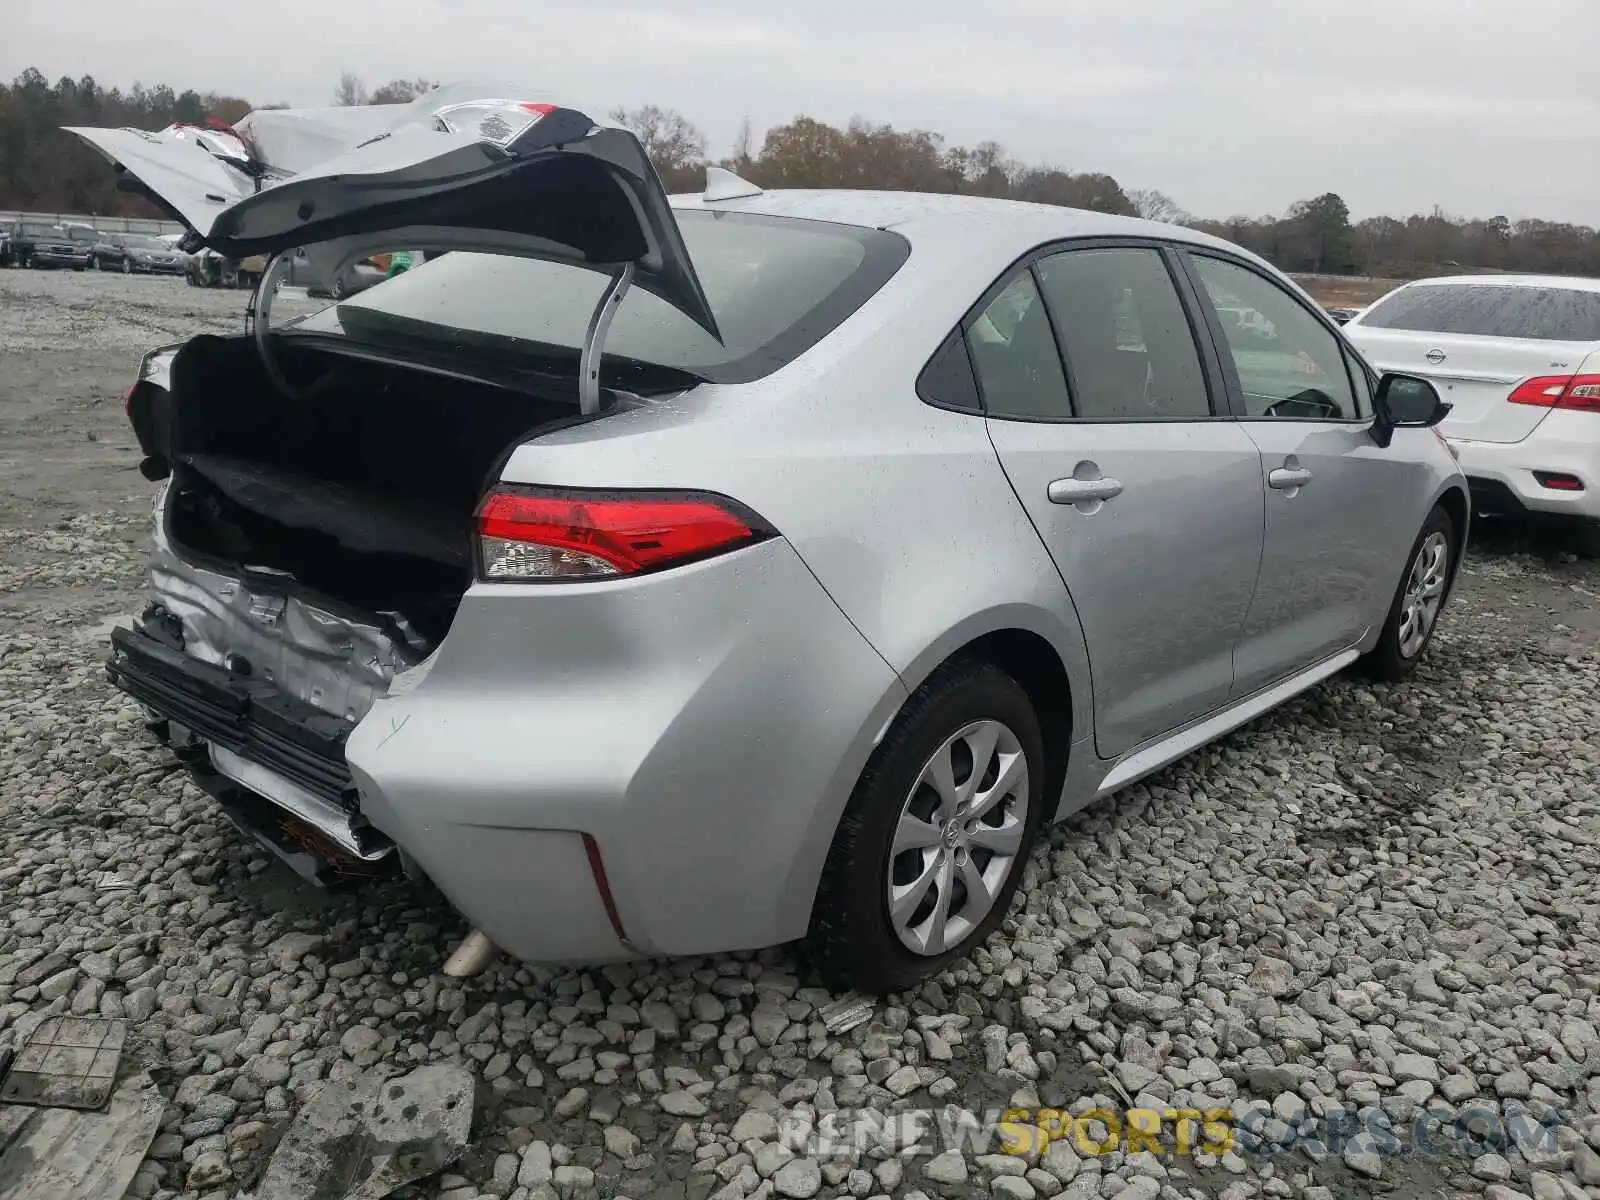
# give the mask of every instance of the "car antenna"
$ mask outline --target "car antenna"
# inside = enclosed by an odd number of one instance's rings
[[[707,166],[705,187],[702,197],[702,202],[713,202],[755,196],[763,194],[763,189],[739,176],[731,170],[717,166]]]

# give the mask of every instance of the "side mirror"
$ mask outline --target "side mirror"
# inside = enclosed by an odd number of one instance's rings
[[[1375,422],[1373,430],[1374,436],[1380,446],[1388,446],[1395,428],[1424,428],[1436,426],[1450,413],[1452,406],[1442,400],[1433,384],[1426,379],[1398,373],[1389,373],[1382,376],[1374,396]]]

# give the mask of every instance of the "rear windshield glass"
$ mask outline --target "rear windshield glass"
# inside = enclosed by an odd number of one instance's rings
[[[723,336],[720,342],[669,304],[637,285],[623,299],[605,341],[606,355],[682,370],[714,382],[743,382],[765,375],[793,360],[846,319],[893,275],[909,254],[909,245],[896,233],[800,219],[689,210],[676,213],[688,249]],[[415,337],[420,327],[445,344],[462,332],[540,347],[581,350],[590,316],[606,285],[605,276],[588,269],[504,255],[452,252],[425,260],[338,305],[335,325],[320,313],[301,324],[306,332],[340,331],[348,338],[382,340],[385,318],[399,319],[396,327]]]
[[[1401,289],[1368,310],[1361,320],[1363,327],[1409,331],[1574,342],[1600,341],[1600,293],[1572,288],[1466,284],[1437,284]]]

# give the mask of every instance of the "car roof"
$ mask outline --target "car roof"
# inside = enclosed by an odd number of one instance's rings
[[[733,211],[823,221],[896,231],[919,247],[944,245],[952,250],[1019,256],[1043,242],[1084,237],[1151,237],[1216,248],[1255,258],[1238,246],[1184,226],[1054,205],[985,197],[931,193],[840,189],[794,190],[783,189],[709,202],[697,193],[671,196],[673,208],[683,210]]]
[[[1488,274],[1433,277],[1412,281],[1404,286],[1415,287],[1435,285],[1457,285],[1543,288],[1556,287],[1582,291],[1600,292],[1600,279],[1574,276],[1527,274]]]

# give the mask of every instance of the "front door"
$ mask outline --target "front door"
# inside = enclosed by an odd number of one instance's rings
[[[1367,374],[1330,326],[1288,290],[1243,262],[1202,252],[1185,255],[1200,293],[1207,301],[1243,430],[1260,449],[1266,492],[1265,542],[1259,581],[1235,654],[1235,698],[1240,698],[1357,645],[1387,609],[1382,599],[1393,591],[1415,531],[1394,517],[1412,510],[1418,481],[1371,438],[1372,410]],[[1253,319],[1242,322],[1230,318],[1229,312],[1244,309]]]
[[[1004,469],[1066,582],[1084,630],[1091,667],[1097,752],[1114,758],[1222,706],[1231,690],[1233,646],[1250,600],[1261,550],[1263,497],[1259,453],[1237,423],[1223,414],[1179,295],[1173,260],[1156,245],[1117,244],[1062,250],[1019,272],[967,329],[971,355],[981,386],[990,434]]]

